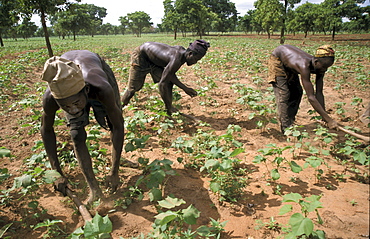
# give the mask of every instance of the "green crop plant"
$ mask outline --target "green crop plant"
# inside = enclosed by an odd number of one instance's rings
[[[174,163],[167,159],[159,160],[155,160],[149,163],[149,159],[140,157],[138,161],[140,166],[143,170],[143,175],[139,177],[135,184],[135,186],[130,188],[131,192],[135,192],[141,199],[142,197],[141,192],[137,190],[141,184],[145,184],[145,185],[150,191],[149,193],[150,201],[157,201],[162,199],[164,188],[167,180],[166,176],[172,176],[176,175],[176,171],[170,166]],[[130,195],[136,195],[132,194]]]
[[[231,152],[229,151],[224,151],[222,147],[218,148],[214,145],[208,153],[204,154],[205,159],[206,158],[204,166],[200,168],[200,172],[206,171],[211,179],[210,184],[210,189],[215,193],[219,195],[219,201],[237,202],[243,193],[243,189],[247,186],[247,180],[245,176],[245,172],[239,169],[240,160],[233,158],[245,150],[241,148],[238,148]]]
[[[155,221],[153,225],[153,229],[146,235],[143,234],[136,238],[182,238],[192,239],[193,238],[213,238],[217,239],[221,238],[221,234],[224,230],[226,222],[220,222],[211,218],[210,219],[210,226],[203,225],[192,231],[191,225],[195,225],[200,215],[200,211],[196,209],[193,205],[187,206],[189,207],[182,209],[172,210],[186,203],[184,200],[176,198],[171,197],[167,197],[167,198],[158,202],[159,207],[161,208],[159,214],[155,216]]]
[[[356,97],[356,96],[352,98],[351,104],[356,112],[356,117],[357,115],[356,119],[359,118],[359,117],[364,106],[363,107],[363,102],[362,98]]]
[[[6,190],[0,190],[0,206],[3,205],[7,205],[12,200],[12,196],[10,195],[10,191],[5,189]],[[4,181],[11,177],[11,175],[9,172],[8,168],[0,168],[0,184]],[[6,147],[0,147],[0,159],[1,159],[5,157],[11,157],[11,152],[10,150],[5,148]],[[4,233],[8,228],[8,227],[3,229],[5,230]]]
[[[352,200],[348,202],[353,206],[357,205],[358,203],[354,200],[356,199],[352,199]]]
[[[326,161],[321,157],[324,156],[329,156],[331,151],[323,149],[319,149],[311,145],[310,144],[308,152],[310,153],[310,156],[305,159],[305,163],[303,167],[304,169],[310,167],[314,168],[315,170],[315,176],[317,181],[320,181],[321,177],[324,172],[322,168],[321,170],[321,165],[325,165],[328,168],[330,168]]]
[[[285,239],[308,238],[325,239],[325,232],[321,230],[314,230],[314,225],[313,221],[309,217],[310,212],[315,212],[317,217],[317,222],[320,224],[324,224],[318,211],[318,209],[323,208],[322,203],[319,201],[322,196],[312,195],[308,197],[303,198],[300,194],[296,193],[291,193],[283,196],[283,203],[294,203],[294,205],[298,205],[301,209],[301,213],[298,212],[291,215],[288,223],[290,226],[290,232],[284,236]],[[290,204],[285,204],[280,208],[279,215],[283,215],[292,211],[294,206]]]
[[[104,169],[109,161],[106,157],[108,149],[101,147],[100,143],[100,139],[107,133],[100,131],[100,126],[94,125],[92,125],[87,129],[88,131],[86,142],[87,147],[89,151],[91,157],[94,163],[93,165],[93,169],[95,173],[100,172],[106,172],[106,170],[101,170]]]
[[[335,157],[341,164],[345,166],[345,171],[349,170],[355,173],[355,176],[358,181],[368,182],[369,178],[368,168],[370,164],[370,145],[365,145],[352,136],[348,135],[344,135],[348,138],[345,142],[341,142],[333,146],[333,152]],[[362,172],[358,169],[358,165],[365,166],[366,171]]]
[[[206,172],[211,179],[211,190],[220,196],[219,201],[227,201],[236,202],[240,197],[244,188],[247,184],[245,177],[245,171],[240,166],[240,160],[235,157],[243,152],[242,144],[234,138],[241,132],[241,127],[237,125],[229,125],[225,134],[219,136],[215,135],[211,132],[205,132],[198,128],[198,134],[187,141],[184,137],[179,137],[172,143],[172,147],[176,148],[182,151],[182,152],[190,154],[191,157],[190,162],[185,162],[187,166],[193,167],[198,169],[202,172]],[[197,147],[192,146],[197,145]]]
[[[277,221],[274,217],[270,217],[270,220],[267,222],[262,221],[264,220],[258,219],[254,222],[256,222],[255,230],[259,230],[266,229],[269,234],[270,237],[273,238],[281,238],[278,236],[283,230],[283,232],[286,231],[286,226],[278,222]]]
[[[309,133],[304,130],[305,131],[301,131],[298,129],[304,127],[302,126],[294,125],[292,126],[287,128],[284,133],[287,137],[287,142],[291,142],[293,145],[290,151],[293,154],[293,158],[295,158],[299,156],[301,152],[301,150],[306,144],[306,146],[310,144],[310,142],[305,142],[304,144],[304,139],[309,139]],[[296,151],[298,148],[299,150],[298,154],[296,154]]]
[[[343,143],[339,143],[334,146],[334,151],[339,155],[343,155],[350,159],[351,159],[362,165],[369,165],[370,159],[370,145],[365,145],[360,142],[354,137],[350,135],[346,135],[344,136],[348,139]],[[350,129],[356,132],[357,130],[354,128]],[[349,130],[349,127],[345,127],[348,128]]]
[[[292,160],[291,161],[282,155],[284,151],[292,148],[292,146],[279,147],[275,144],[268,144],[266,148],[257,149],[260,154],[254,157],[253,163],[264,163],[267,170],[270,174],[270,179],[273,183],[275,187],[275,193],[280,195],[281,186],[276,183],[281,177],[279,170],[282,168],[287,168],[285,165],[289,166],[290,170],[295,173],[298,173],[302,171],[302,167]],[[269,171],[268,165],[268,160],[274,167]]]
[[[112,223],[107,215],[103,217],[96,213],[92,220],[90,221],[86,221],[84,226],[82,227],[77,228],[68,238],[75,239],[80,239],[84,238],[93,239],[98,239],[111,238],[110,232],[111,233],[113,229]]]
[[[271,179],[275,181],[279,179],[280,177],[279,168],[283,167],[284,163],[288,164],[292,172],[298,173],[303,170],[302,169],[295,161],[290,161],[286,159],[283,155],[283,152],[288,149],[292,148],[292,146],[279,147],[275,144],[268,144],[266,148],[262,148],[257,150],[262,154],[255,156],[255,157],[253,161],[255,163],[265,163],[267,170],[271,172],[270,173]],[[270,161],[276,167],[271,170],[271,171],[268,169],[267,162],[268,158],[271,158]],[[273,157],[268,157],[268,156],[272,156]]]
[[[148,135],[144,135],[143,132],[146,132],[146,124],[151,122],[153,119],[142,111],[138,110],[140,111],[135,111],[133,116],[129,117],[125,117],[125,129],[126,133],[125,138],[125,150],[126,152],[130,152],[141,148],[144,148],[146,143],[150,136]]]
[[[316,135],[318,135],[313,139],[316,141],[320,141],[321,143],[321,148],[327,148],[330,143],[332,143],[334,138],[338,136],[337,135],[336,133],[330,133],[328,129],[324,127],[319,124],[318,124],[316,129],[314,129]]]
[[[335,105],[336,109],[335,113],[341,117],[342,119],[346,118],[345,112],[346,114],[347,110],[344,109],[344,106],[347,104],[344,102],[335,102]]]
[[[311,120],[318,121],[322,120],[322,117],[320,115],[319,116],[315,110],[309,110],[307,111],[308,115],[312,115],[313,116],[309,119]]]
[[[277,123],[277,122],[272,115],[276,112],[273,106],[266,104],[273,101],[273,97],[269,93],[264,93],[260,90],[257,90],[252,87],[247,87],[242,84],[235,84],[230,87],[237,93],[243,95],[237,99],[235,102],[244,105],[255,112],[250,113],[248,118],[251,119],[257,118],[257,127],[263,129],[269,122],[273,123]],[[267,99],[267,103],[265,103],[264,99]]]
[[[198,169],[203,166],[205,161],[202,157],[206,151],[208,151],[214,146],[219,146],[220,144],[221,138],[214,133],[214,131],[205,131],[199,127],[196,134],[192,137],[180,136],[173,141],[171,146],[179,150],[184,153],[190,154],[190,162],[184,162],[186,166],[193,167]],[[198,147],[193,147],[195,145]]]
[[[60,223],[64,223],[63,222],[62,220],[55,220],[45,219],[44,221],[39,223],[32,227],[33,230],[36,230],[40,228],[46,228],[46,232],[44,233],[43,234],[43,238],[60,238],[68,236],[63,229],[59,228],[61,227],[57,225]]]

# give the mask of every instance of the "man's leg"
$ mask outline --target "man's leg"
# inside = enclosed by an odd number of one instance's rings
[[[150,63],[145,60],[140,54],[140,47],[137,47],[133,52],[131,56],[131,65],[129,73],[128,85],[122,97],[122,102],[124,107],[125,106],[129,103],[130,99],[134,96],[135,92],[139,91],[143,86],[144,84],[146,75],[150,72],[150,68],[149,67]]]
[[[135,95],[135,93],[141,89],[142,89],[143,85],[144,85],[145,79],[147,73],[142,71],[140,71],[140,67],[136,66],[131,66],[129,76],[128,85],[122,97],[122,100],[123,106],[126,106],[129,102],[131,98]]]
[[[284,77],[277,77],[275,82],[272,82],[277,105],[278,117],[281,125],[281,130],[283,133],[285,129],[293,124],[293,123],[288,114],[290,93],[287,79]]]
[[[292,123],[293,124],[295,120],[295,117],[298,111],[301,100],[302,99],[303,91],[301,84],[300,84],[298,75],[293,75],[289,81],[288,80],[288,84],[290,95],[288,105],[288,116]]]

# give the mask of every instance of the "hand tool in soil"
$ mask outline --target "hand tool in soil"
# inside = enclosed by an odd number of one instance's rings
[[[354,132],[350,130],[344,128],[338,125],[338,129],[355,137],[364,141],[365,141],[365,143],[369,144],[370,142],[370,137],[365,136]],[[324,125],[323,122],[319,121],[316,121],[319,123],[323,125]]]
[[[86,221],[91,221],[92,219],[92,217],[90,213],[83,203],[80,200],[69,188],[66,188],[66,194],[72,199],[82,216],[85,222]]]

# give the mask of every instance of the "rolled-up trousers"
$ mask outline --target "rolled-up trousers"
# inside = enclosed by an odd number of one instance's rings
[[[298,111],[301,100],[303,94],[303,90],[300,82],[298,74],[293,73],[286,70],[283,65],[281,61],[276,57],[272,56],[269,63],[269,72],[271,72],[270,77],[273,77],[269,83],[273,85],[275,97],[277,108],[278,116],[280,123],[281,131],[284,132],[287,127],[292,126],[295,120],[295,117]]]

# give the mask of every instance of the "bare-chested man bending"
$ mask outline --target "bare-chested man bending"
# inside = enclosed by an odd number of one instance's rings
[[[86,143],[87,134],[84,127],[89,123],[89,115],[90,107],[93,108],[95,117],[99,124],[106,129],[110,129],[111,133],[112,149],[112,160],[111,169],[107,179],[108,183],[115,192],[120,182],[118,174],[120,157],[122,151],[124,136],[124,127],[119,92],[115,77],[111,69],[97,54],[84,50],[77,50],[67,52],[60,57],[52,57],[45,64],[42,79],[48,83],[48,87],[43,98],[43,107],[44,111],[42,117],[41,133],[45,148],[53,169],[59,172],[63,177],[55,182],[54,181],[55,188],[65,195],[66,193],[67,181],[63,173],[57,156],[56,137],[53,127],[56,111],[60,108],[65,111],[76,156],[80,165],[81,169],[90,189],[90,194],[88,200],[88,204],[92,202],[103,195],[93,171],[91,158]]]
[[[155,83],[158,83],[159,87],[159,91],[165,105],[168,114],[170,115],[178,110],[172,106],[172,95],[173,85],[175,85],[182,89],[187,94],[192,97],[196,96],[197,92],[193,89],[185,85],[177,78],[176,73],[185,62],[189,66],[195,64],[205,55],[210,44],[203,40],[196,40],[186,49],[181,46],[170,46],[166,44],[155,42],[147,42],[136,48],[132,54],[131,59],[131,65],[127,89],[126,90],[122,98],[123,106],[127,105],[136,92],[140,90],[143,87],[146,75],[150,73]]]
[[[290,45],[279,45],[271,54],[269,62],[269,79],[274,88],[280,123],[282,132],[288,127],[293,125],[296,115],[298,111],[303,92],[298,75],[301,74],[301,81],[309,101],[312,106],[320,115],[324,121],[328,124],[329,128],[338,128],[337,122],[330,117],[325,110],[325,104],[323,90],[323,79],[326,71],[334,62],[334,51],[330,46],[326,45],[319,47],[316,52],[315,57],[294,46]],[[316,92],[310,78],[311,74],[315,74],[316,78],[315,82],[316,86]]]

